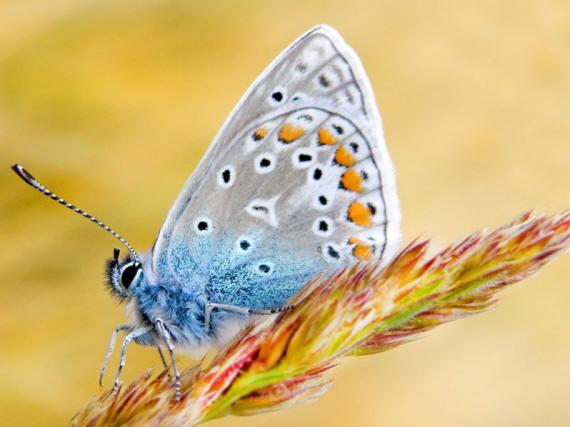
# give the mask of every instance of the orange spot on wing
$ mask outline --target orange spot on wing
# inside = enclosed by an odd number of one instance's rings
[[[279,134],[279,141],[285,143],[291,143],[302,137],[305,133],[305,129],[301,128],[302,127],[297,127],[289,123],[285,123],[281,128]]]
[[[324,128],[320,128],[318,132],[318,138],[319,144],[324,145],[333,145],[337,143],[337,139],[336,138],[331,132]]]
[[[360,239],[356,237],[351,237],[350,239],[349,237],[348,243],[351,245],[364,244],[363,240]]]
[[[359,173],[353,169],[349,169],[344,172],[341,179],[341,185],[344,189],[355,192],[362,192],[362,184],[363,180]]]
[[[253,139],[256,141],[258,141],[262,139],[266,136],[268,132],[268,128],[264,127],[263,127],[261,128],[260,128],[253,133]]]
[[[353,250],[353,255],[357,258],[361,260],[368,260],[372,258],[372,251],[370,247],[365,245],[357,245]]]
[[[374,252],[374,250],[362,240],[356,237],[352,237],[347,241],[351,245],[355,245],[352,251],[353,255],[357,258],[361,260],[366,260],[371,259]]]
[[[349,167],[353,166],[356,162],[355,158],[352,155],[349,150],[344,147],[340,146],[336,151],[335,155],[335,159],[334,159],[337,164],[344,166]]]
[[[372,225],[372,215],[368,207],[362,203],[355,201],[350,204],[347,215],[349,220],[354,223],[363,227]]]

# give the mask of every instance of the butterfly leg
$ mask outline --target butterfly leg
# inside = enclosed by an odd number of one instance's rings
[[[103,377],[111,355],[113,352],[116,340],[117,334],[122,331],[130,329],[131,326],[127,324],[121,324],[114,329],[112,333],[107,351],[100,369],[99,378],[99,385],[102,386]]]
[[[207,302],[205,309],[205,326],[208,331],[210,327],[211,315],[211,311],[214,309],[219,309],[233,312],[248,315],[248,314],[255,315],[270,315],[279,313],[291,310],[295,306],[286,306],[279,308],[275,309],[263,310],[255,310],[247,308],[226,304],[215,303]]]
[[[120,359],[113,387],[113,391],[114,393],[118,392],[120,375],[125,365],[126,361],[126,351],[128,346],[132,340],[147,333],[153,329],[149,326],[145,326],[137,329],[127,335],[123,341],[121,349]]]
[[[169,367],[167,363],[163,352],[159,344],[156,347],[158,351],[162,364],[164,369],[168,369]]]
[[[171,363],[175,378],[175,385],[176,401],[180,401],[181,389],[180,374],[177,367],[174,355],[174,347],[171,338],[170,334],[166,328],[163,321],[161,319],[157,319],[155,323],[157,331],[164,341],[168,350]]]

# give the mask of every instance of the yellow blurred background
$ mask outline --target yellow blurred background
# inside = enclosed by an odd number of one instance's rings
[[[529,207],[552,214],[570,207],[570,4],[567,0],[443,1],[303,0],[287,1],[73,0],[3,0],[0,5],[0,426],[56,426],[65,424],[77,408],[99,392],[97,374],[112,328],[124,319],[123,311],[102,287],[103,260],[111,255],[115,241],[101,230],[33,192],[13,175],[8,165],[20,161],[55,191],[110,223],[142,252],[151,245],[167,210],[229,111],[260,71],[297,36],[321,21],[337,28],[362,57],[381,106],[389,146],[397,171],[406,240],[422,234],[441,246],[484,226],[498,226]],[[318,402],[272,414],[248,418],[228,418],[213,422],[212,426],[477,426],[569,426],[570,420],[570,260],[568,254],[507,295],[496,311],[439,328],[424,339],[382,355],[349,360],[337,371],[335,387]],[[160,363],[154,350],[130,347],[124,381]],[[114,357],[106,382],[109,387],[117,361]]]

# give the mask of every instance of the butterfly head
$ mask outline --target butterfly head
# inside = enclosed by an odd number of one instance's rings
[[[106,263],[105,282],[108,288],[114,296],[121,300],[125,300],[132,296],[132,291],[141,281],[143,277],[143,270],[141,262],[133,258],[130,254],[120,260],[119,256],[120,252],[116,247],[112,258],[108,259]]]

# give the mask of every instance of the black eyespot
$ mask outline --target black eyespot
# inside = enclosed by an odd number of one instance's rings
[[[222,173],[222,179],[226,184],[230,182],[231,174],[231,173],[229,169],[225,169]]]
[[[245,240],[241,240],[240,243],[240,248],[245,251],[249,249],[251,245],[249,241]]]
[[[251,206],[253,207],[251,208],[255,211],[263,212],[267,214],[268,212],[269,214],[269,209],[267,207],[258,205]]]
[[[259,166],[263,168],[266,168],[270,166],[271,165],[271,161],[270,160],[266,158],[262,158],[259,163]]]
[[[299,162],[310,162],[312,160],[312,156],[308,154],[299,154],[298,158]]]
[[[312,115],[308,114],[302,114],[297,117],[298,120],[303,120],[308,122],[312,122],[313,120],[313,119]]]
[[[329,227],[327,222],[323,220],[319,222],[319,230],[324,232],[328,231],[328,229]]]
[[[377,211],[376,207],[372,204],[371,203],[367,203],[367,207],[368,207],[371,214],[371,215],[375,215],[376,211]]]
[[[138,271],[141,267],[142,266],[138,263],[132,263],[124,268],[121,274],[121,282],[122,286],[126,289],[128,289],[135,277]]]
[[[319,83],[322,87],[327,88],[329,87],[331,83],[329,79],[323,74],[322,73],[319,77]]]
[[[208,230],[208,223],[205,221],[200,221],[197,223],[197,227],[199,231],[204,231]]]
[[[313,176],[314,180],[320,180],[322,176],[323,173],[321,169],[317,168],[316,168],[313,173]]]
[[[283,100],[283,96],[282,92],[278,91],[275,92],[271,94],[272,98],[277,102],[281,102]]]
[[[324,206],[325,206],[328,202],[327,198],[323,195],[320,195],[318,198],[319,203]]]
[[[352,148],[352,149],[354,153],[358,153],[359,147],[359,145],[357,143],[353,142],[348,145]]]
[[[305,73],[307,70],[307,65],[303,63],[299,63],[295,68],[296,71],[300,73]]]
[[[346,99],[350,104],[354,105],[355,101],[354,97],[350,91],[348,90],[347,89],[344,93],[345,97],[346,95]]]
[[[341,258],[339,253],[334,247],[328,245],[327,250],[328,255],[335,259]]]
[[[332,126],[335,131],[340,135],[342,135],[344,132],[344,130],[342,126],[335,124],[332,125]]]
[[[363,170],[361,173],[361,176],[365,181],[368,180],[369,176],[367,172]]]
[[[264,273],[269,273],[271,269],[269,265],[265,264],[262,264],[258,266],[259,271],[263,272]]]

